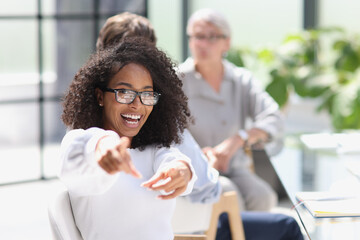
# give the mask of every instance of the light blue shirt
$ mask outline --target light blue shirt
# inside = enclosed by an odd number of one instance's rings
[[[182,136],[183,141],[179,144],[173,146],[177,148],[191,160],[191,163],[197,175],[197,179],[194,184],[192,192],[188,195],[184,197],[195,203],[213,203],[218,201],[220,197],[221,191],[221,186],[218,180],[219,176],[218,171],[210,166],[206,157],[203,153],[200,147],[188,130],[185,130]]]

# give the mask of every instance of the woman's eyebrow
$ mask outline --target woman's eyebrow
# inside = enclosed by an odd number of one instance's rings
[[[146,86],[142,89],[153,89],[153,86]]]
[[[125,86],[131,88],[133,88],[132,84],[123,82],[120,82],[115,85],[117,86]],[[141,89],[153,89],[153,86],[146,86]]]
[[[133,86],[131,84],[123,82],[120,82],[115,85],[117,86],[126,86],[131,88]]]

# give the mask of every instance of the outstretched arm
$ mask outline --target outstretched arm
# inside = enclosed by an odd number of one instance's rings
[[[116,137],[107,135],[101,138],[98,142],[96,146],[95,155],[96,160],[102,169],[104,169],[107,173],[112,174],[123,171],[128,174],[130,174],[137,178],[141,178],[142,177],[133,164],[129,153],[127,149],[130,147],[131,143],[130,139],[127,137],[121,137],[120,139]]]
[[[109,157],[113,157],[117,151],[110,151],[112,145],[115,146],[121,142],[117,133],[98,128],[90,128],[85,130],[81,129],[72,130],[67,133],[64,138],[61,145],[61,158],[62,160],[60,170],[58,175],[71,193],[77,196],[84,196],[101,194],[107,191],[114,183],[119,175],[107,173],[120,168],[106,159]],[[121,163],[120,169],[124,169],[131,172],[137,176],[136,170],[129,166],[125,167],[125,164]],[[127,151],[125,151],[126,142],[125,140],[119,150],[124,154],[122,155],[127,155]]]
[[[186,188],[192,177],[192,173],[189,166],[187,162],[180,160],[172,162],[166,167],[157,172],[154,176],[147,181],[141,185],[155,191],[163,191],[170,194],[164,194],[157,196],[161,199],[171,199],[176,197],[185,192]]]

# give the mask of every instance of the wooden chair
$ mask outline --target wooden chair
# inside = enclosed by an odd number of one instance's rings
[[[175,234],[174,240],[206,240],[208,239],[206,235],[185,234]]]
[[[214,204],[201,204],[208,208],[208,212],[207,212],[210,216],[207,227],[204,229],[204,234],[193,235],[189,234],[176,234],[174,240],[190,240],[192,239],[197,240],[201,239],[206,240],[214,240],[216,236],[218,221],[220,215],[225,212],[228,214],[231,233],[233,240],[244,240],[245,238],[243,226],[240,214],[236,192],[224,192],[218,202]],[[198,223],[193,223],[192,218],[195,218],[198,213],[196,209],[188,209],[188,211],[184,211],[184,209],[180,209],[177,214],[178,208],[175,212],[174,218],[182,218],[186,221],[188,221],[188,225],[194,226]],[[175,232],[183,232],[187,230],[184,227],[184,222],[179,221],[175,222],[173,220],[173,227]],[[207,219],[208,215],[202,213],[199,215],[206,215],[201,217]],[[177,208],[182,206],[178,206],[180,204],[184,204],[178,201]],[[194,204],[195,208],[200,206],[198,204]],[[189,232],[196,230],[194,229],[189,229]],[[176,226],[176,224],[183,224],[180,226]],[[198,231],[202,229],[196,229]]]
[[[251,161],[249,165],[249,168],[252,173],[255,173],[255,168],[253,156],[253,152],[250,146],[246,146],[244,149],[245,154],[249,156],[247,157],[249,157]]]

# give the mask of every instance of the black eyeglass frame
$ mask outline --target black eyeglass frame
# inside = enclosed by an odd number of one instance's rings
[[[104,92],[111,92],[115,93],[115,99],[118,103],[123,104],[132,104],[138,95],[140,99],[140,102],[144,105],[149,106],[153,106],[157,104],[161,94],[154,91],[142,91],[140,92],[128,89],[115,89],[106,87],[104,88],[99,88]],[[130,92],[135,94],[133,99],[129,102],[120,102],[118,99],[118,92],[121,91],[125,91]],[[155,103],[153,104],[146,104],[143,102],[142,95],[140,95],[144,93],[151,93],[154,95],[155,99],[154,98]]]

